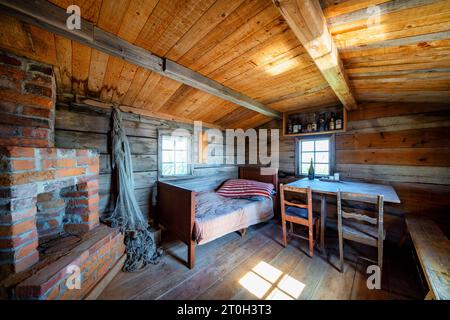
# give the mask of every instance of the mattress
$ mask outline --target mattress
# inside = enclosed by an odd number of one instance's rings
[[[272,198],[264,197],[256,197],[253,199],[236,199],[223,197],[214,192],[201,192],[196,195],[196,214],[193,234],[197,244],[204,244],[218,238],[231,232],[246,228],[252,225],[269,220],[274,215]]]

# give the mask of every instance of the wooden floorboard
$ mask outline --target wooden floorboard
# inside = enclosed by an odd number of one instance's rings
[[[368,290],[366,283],[367,277],[366,270],[369,263],[358,256],[363,254],[370,256],[373,250],[349,243],[345,245],[345,273],[340,273],[338,269],[337,238],[333,229],[327,230],[327,255],[315,250],[313,259],[307,255],[307,242],[296,238],[290,240],[287,249],[281,245],[281,227],[275,220],[249,228],[245,236],[241,237],[236,233],[232,233],[209,243],[196,247],[196,267],[191,270],[185,266],[186,246],[180,242],[163,238],[164,256],[160,264],[149,266],[146,270],[136,273],[128,273],[120,272],[111,282],[98,299],[199,299],[206,300],[221,299],[225,300],[268,299],[421,299],[423,294],[413,261],[409,255],[408,248],[401,248],[387,245],[385,251],[385,263],[381,290]]]

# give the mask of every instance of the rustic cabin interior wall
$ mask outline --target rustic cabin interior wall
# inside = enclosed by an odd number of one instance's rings
[[[100,212],[104,215],[114,209],[114,201],[115,187],[111,165],[110,137],[111,123],[110,110],[79,104],[72,104],[58,103],[56,109],[55,137],[57,146],[61,148],[94,148],[100,151],[100,176],[99,180]],[[192,131],[192,125],[185,124],[141,116],[129,113],[123,113],[128,136],[131,148],[134,171],[136,197],[144,213],[151,214],[154,188],[155,183],[158,177],[158,129],[171,129],[184,128]],[[208,189],[214,189],[224,181],[237,176],[237,167],[233,165],[227,165],[220,159],[220,155],[213,155],[213,142],[208,145],[208,157],[206,163],[195,164],[192,177],[181,179],[171,179],[172,183],[198,191]],[[197,143],[193,152],[196,161],[198,157]]]
[[[416,214],[425,215],[437,221],[448,236],[448,208],[450,204],[450,146],[448,137],[450,133],[450,105],[415,103],[390,103],[379,102],[360,104],[359,109],[348,113],[347,132],[336,135],[336,169],[344,180],[363,180],[393,185],[402,201],[399,205],[385,205],[386,216],[385,221],[388,232],[388,239],[398,241],[404,233],[403,214]],[[280,137],[280,171],[293,174],[295,170],[294,137]],[[280,121],[273,121],[263,126],[267,128],[281,128]],[[329,203],[330,215],[335,213],[333,203]],[[320,210],[317,200],[315,209]]]

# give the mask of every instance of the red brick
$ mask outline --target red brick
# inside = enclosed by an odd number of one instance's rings
[[[0,146],[10,146],[12,145],[17,146],[42,148],[43,147],[48,147],[52,145],[52,142],[47,139],[40,139],[13,137],[0,137]]]
[[[91,206],[91,207],[99,203],[99,198],[98,194],[95,195],[87,199],[70,199],[69,202],[71,206],[81,206],[79,205]]]
[[[3,136],[19,136],[20,134],[20,127],[15,126],[11,126],[3,125],[1,126],[0,127],[0,135]]]
[[[0,240],[0,248],[10,248],[17,247],[31,240],[36,239],[38,237],[36,229],[32,230],[34,231],[20,235],[12,237],[1,239]]]
[[[36,171],[32,172],[27,172],[11,174],[0,174],[0,186],[9,186],[21,184],[24,184],[35,181],[50,180],[54,179],[54,171]]]
[[[25,75],[24,71],[16,68],[12,68],[7,66],[1,65],[0,66],[0,86],[4,88],[9,88],[15,90],[19,92],[21,91],[21,85]]]
[[[78,190],[83,191],[95,189],[97,189],[99,188],[98,179],[96,179],[94,180],[89,181],[82,183],[81,183],[77,186]]]
[[[12,260],[14,261],[19,260],[29,255],[35,251],[38,246],[38,242],[37,237],[35,240],[19,248],[15,248],[14,251],[4,252],[0,252],[0,259],[3,260]]]
[[[11,146],[13,147],[6,147],[4,152],[12,158],[17,157],[24,157],[31,158],[35,156],[35,148],[21,147]]]
[[[39,261],[39,255],[38,251],[34,250],[29,256],[25,257],[19,261],[16,262],[13,267],[14,267],[14,272],[18,273],[28,269]]]
[[[0,110],[4,113],[14,113],[18,112],[18,106],[14,103],[10,102],[0,101]]]
[[[39,151],[42,157],[45,158],[53,158],[57,156],[57,152],[55,148],[47,148],[45,149],[40,149]]]
[[[14,222],[28,218],[34,217],[36,213],[36,206],[31,207],[33,208],[24,209],[18,210],[20,211],[15,211],[11,212],[6,215],[0,215],[0,223],[4,224],[8,223],[9,224],[15,223]]]
[[[19,94],[15,91],[10,89],[0,89],[0,95],[4,101],[7,101],[19,104],[27,105],[31,105],[44,107],[50,109],[54,107],[54,104],[52,99],[48,97],[45,97],[28,94]]]
[[[76,165],[76,160],[74,159],[58,159],[57,162],[57,166],[60,167],[68,168],[71,167],[75,167]]]
[[[87,171],[90,174],[98,174],[99,172],[99,165],[97,164],[98,165],[94,165],[88,166]]]
[[[65,177],[81,175],[85,173],[85,169],[83,168],[72,168],[68,169],[61,169],[57,170],[57,176],[60,177]]]
[[[56,300],[60,292],[59,286],[54,286],[50,291],[47,295],[46,293],[46,299],[49,300]]]
[[[41,161],[41,167],[44,169],[56,168],[57,164],[57,160],[55,159],[49,159],[51,160],[46,159]]]
[[[95,165],[99,163],[98,158],[88,157],[81,157],[77,158],[77,164],[80,165]]]
[[[35,167],[35,161],[33,160],[11,160],[11,169],[15,171],[28,170],[34,169]]]
[[[1,118],[0,116],[0,123],[10,125],[14,125],[27,127],[50,128],[50,119],[24,117],[20,115],[4,114],[3,113]]]
[[[28,231],[32,231],[35,227],[35,223],[34,219],[30,219],[19,223],[15,224],[11,226],[4,226],[0,225],[0,236],[13,236],[21,234]]]
[[[94,195],[98,194],[98,189],[99,188],[95,189],[92,188],[85,191],[74,191],[66,192],[64,193],[64,197],[69,198],[73,198],[85,197],[96,196]]]
[[[30,116],[45,118],[50,118],[52,113],[51,110],[43,108],[38,108],[34,107],[24,106],[22,113],[23,115]]]
[[[76,152],[76,156],[79,157],[83,157],[88,156],[89,152],[88,150],[82,149],[77,149]]]
[[[22,134],[24,137],[28,137],[42,139],[48,139],[49,137],[49,133],[50,131],[45,129],[31,128],[23,128],[22,130]]]
[[[98,221],[99,219],[99,214],[97,213],[92,213],[86,216],[83,216],[83,222],[91,222]]]

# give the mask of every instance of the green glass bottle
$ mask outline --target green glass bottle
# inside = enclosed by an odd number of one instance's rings
[[[308,172],[308,179],[310,180],[314,180],[315,176],[315,173],[313,165],[313,161],[311,158],[310,166]]]

